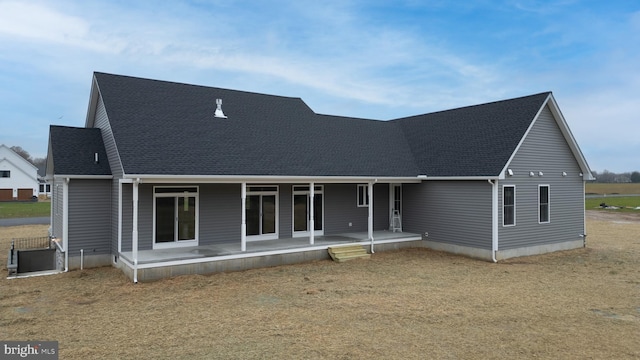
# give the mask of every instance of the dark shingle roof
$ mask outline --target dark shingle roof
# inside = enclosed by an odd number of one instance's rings
[[[409,150],[399,127],[384,122],[319,115],[315,114],[301,99],[113,75],[96,72],[95,77],[104,103],[125,172],[130,174],[211,175],[359,176],[413,176],[416,170],[412,158],[405,156]],[[222,108],[228,119],[214,118],[217,98],[223,100]]]
[[[267,175],[300,176],[410,176],[495,176],[499,174],[549,94],[545,93],[509,100],[387,121],[368,120],[316,114],[300,99],[101,73],[94,73],[96,83],[104,103],[125,173],[131,174],[186,175]],[[228,119],[215,118],[216,99],[223,99],[222,108]]]
[[[52,125],[50,131],[51,156],[53,157],[54,171],[54,175],[111,175],[111,173],[100,129],[94,128],[84,128],[57,126]],[[95,162],[95,153],[98,153],[98,163]]]
[[[547,92],[529,96],[410,117],[391,121],[397,123],[401,126],[421,173],[430,176],[494,176],[500,173],[526,132],[538,112],[551,93]]]

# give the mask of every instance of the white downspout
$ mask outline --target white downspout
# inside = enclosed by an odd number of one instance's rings
[[[120,179],[118,183],[118,235],[117,233],[118,239],[118,255],[119,257],[122,251],[122,190],[123,188],[122,183],[122,179]]]
[[[69,178],[65,178],[63,182],[63,232],[62,236],[63,238],[63,243],[65,254],[65,272],[69,271],[69,244],[68,239],[69,233],[68,229],[69,223],[69,213],[68,215],[69,208],[68,204],[69,198]]]
[[[373,187],[374,183],[369,181],[368,188],[369,205],[368,210],[368,235],[370,242],[371,250],[370,248],[372,255],[375,251],[374,250],[373,223]]]
[[[246,191],[247,187],[244,181],[241,185],[241,251],[244,252],[246,251]]]
[[[310,232],[310,244],[314,246],[315,239],[314,228],[315,230],[314,213],[314,199],[315,195],[314,188],[314,183],[312,182],[310,183],[309,202],[309,214],[310,218],[309,222]]]
[[[138,268],[138,191],[140,179],[136,179],[133,183],[133,211],[132,218],[133,216],[132,232],[132,243],[133,267],[133,282],[136,283],[138,282],[137,276]]]
[[[498,180],[493,180],[489,179],[488,181],[492,186],[492,248],[491,253],[493,263],[497,262],[496,254],[498,250],[498,188]]]

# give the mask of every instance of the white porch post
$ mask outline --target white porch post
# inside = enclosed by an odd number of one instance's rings
[[[368,187],[368,195],[369,199],[368,210],[368,236],[371,243],[371,253],[374,253],[374,249],[373,226],[373,207],[374,203],[373,194],[373,187],[374,183],[373,182],[369,182]]]
[[[139,179],[136,179],[133,183],[133,210],[132,219],[133,223],[132,228],[132,243],[133,267],[133,279],[134,283],[138,282],[137,278],[138,264],[138,197]]]
[[[310,244],[313,245],[315,241],[314,232],[314,196],[315,196],[314,189],[314,184],[312,181],[310,184],[310,190],[309,195],[310,199],[309,206],[309,213],[310,219],[309,223],[310,231]]]
[[[241,251],[246,251],[246,184],[244,181],[241,185],[241,204],[242,202],[241,209]]]
[[[69,178],[65,178],[63,181],[63,220],[62,229],[63,245],[65,253],[65,272],[69,271],[68,259],[69,261],[69,233],[68,229],[69,225],[69,208],[68,204],[69,198]]]

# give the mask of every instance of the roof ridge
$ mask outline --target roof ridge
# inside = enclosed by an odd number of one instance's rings
[[[278,98],[300,100],[306,104],[301,97],[287,96],[264,93],[259,92],[255,91],[250,91],[227,88],[211,86],[182,82],[167,80],[155,79],[135,76],[118,74],[108,73],[104,72],[94,71],[94,75],[102,75],[112,77],[126,78],[134,80],[138,80],[175,85],[179,85],[183,86],[203,88],[237,92],[238,93],[243,93],[253,95],[257,95],[274,97]]]
[[[441,110],[420,114],[397,118],[392,119],[389,121],[408,119],[430,115],[448,112],[453,111],[469,109],[484,106],[494,105],[496,104],[510,102],[536,97],[542,95],[546,95],[545,98],[549,96],[553,92],[549,91],[534,94],[526,95],[513,98],[509,98],[500,100],[483,103],[463,106],[454,108]]]

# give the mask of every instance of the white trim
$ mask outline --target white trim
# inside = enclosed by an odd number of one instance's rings
[[[118,183],[118,220],[117,218],[118,224],[118,231],[117,235],[118,239],[118,253],[122,252],[122,237],[123,221],[122,217],[123,213],[123,195],[122,197],[123,185],[122,187],[123,182],[121,178]]]
[[[369,206],[368,207],[368,235],[370,242],[371,248],[370,246],[370,251],[373,255],[374,251],[373,222],[374,224],[373,218],[374,200],[373,195],[374,197],[373,189],[374,183],[370,182],[368,185]]]
[[[550,214],[551,201],[550,186],[549,184],[538,184],[538,196],[537,200],[538,210],[538,223],[541,224],[547,224],[551,223]],[[541,218],[540,207],[542,204],[540,202],[540,191],[541,187],[547,187],[547,221],[543,222],[540,221]]]
[[[245,182],[250,183],[276,184],[283,183],[296,183],[294,184],[307,183],[313,181],[317,183],[366,183],[372,181],[379,183],[421,183],[425,178],[411,177],[366,177],[344,176],[270,176],[250,175],[246,176],[240,175],[165,175],[143,174],[125,174],[122,178],[129,179],[134,179],[139,178],[145,182],[162,184],[164,183],[240,183]],[[477,178],[473,178],[469,177],[470,180],[486,179],[485,177]],[[455,177],[451,179],[461,179]]]
[[[314,211],[314,207],[315,189],[314,184],[312,181],[309,186],[308,208],[309,220],[308,224],[309,230],[309,239],[310,245],[313,245],[315,241],[315,232]]]
[[[243,182],[241,185],[241,251],[246,251],[247,234],[246,233],[246,196],[247,184]]]
[[[132,215],[132,250],[134,279],[133,278],[134,283],[137,283],[138,257],[138,245],[139,247],[138,238],[138,209],[139,187],[139,182],[134,180],[132,191],[132,202],[133,206]]]
[[[58,174],[53,176],[54,179],[60,178],[79,179],[113,179],[113,175],[70,175]]]
[[[399,211],[400,219],[402,219],[402,208],[403,204],[402,195],[402,184],[393,183],[389,185],[389,219],[390,229],[392,228],[393,224],[392,225],[393,219],[393,213],[395,202],[395,189],[398,188],[400,189],[400,207]],[[402,221],[400,221],[400,232],[402,232]]]
[[[495,179],[492,184],[491,180],[488,181],[492,186],[492,261],[497,262],[497,254],[499,246],[499,180]],[[515,220],[515,212],[514,214],[514,222]],[[515,195],[515,189],[514,192]]]
[[[505,227],[515,227],[517,222],[516,219],[517,200],[516,191],[516,185],[512,185],[508,184],[510,185],[503,185],[502,188],[502,226]],[[514,201],[513,208],[513,224],[505,224],[504,210],[505,206],[504,201],[505,191],[503,190],[507,187],[512,187],[513,189],[513,197]]]
[[[513,159],[518,152],[540,115],[544,108],[548,105],[555,121],[577,162],[582,171],[584,180],[595,180],[585,159],[558,106],[552,93],[549,94],[536,114],[525,133],[520,140],[518,144],[508,160],[505,164],[499,175],[499,179],[505,179],[505,174]]]
[[[65,272],[69,271],[69,238],[68,240],[69,233],[68,229],[69,225],[69,190],[68,186],[69,180],[68,178],[63,180],[63,219],[62,232],[63,240],[65,255]]]
[[[152,193],[153,200],[152,207],[152,249],[162,249],[193,246],[198,246],[199,242],[199,186],[195,185],[181,186],[176,185],[174,186],[152,186]],[[195,238],[186,240],[178,240],[177,223],[177,214],[175,215],[174,222],[174,242],[156,242],[156,199],[159,197],[173,198],[176,202],[178,198],[185,198],[185,192],[170,192],[156,193],[156,189],[184,188],[186,187],[195,188],[196,192],[187,192],[188,197],[195,197],[195,202],[194,218],[195,223],[194,234]],[[176,205],[175,212],[179,210]]]

